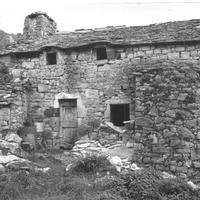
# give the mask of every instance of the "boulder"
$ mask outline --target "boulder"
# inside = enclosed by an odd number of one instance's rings
[[[200,188],[200,186],[195,184],[191,181],[188,181],[187,183],[192,189],[196,190]]]
[[[11,134],[7,134],[5,138],[6,141],[10,142],[14,142],[20,144],[22,140],[22,138],[18,136],[18,135],[14,133],[9,133]]]
[[[132,141],[128,141],[126,145],[127,148],[133,148],[134,146],[134,142]]]
[[[79,148],[85,148],[89,146],[91,144],[89,143],[83,143],[75,145]]]
[[[5,141],[5,140],[0,139],[0,148],[3,149],[7,149],[12,153],[16,153],[20,147],[19,144],[19,143]]]
[[[112,157],[109,159],[109,160],[112,165],[115,166],[116,169],[119,173],[121,171],[122,165],[122,161],[120,157],[116,156]]]
[[[114,125],[113,124],[112,122],[105,122],[106,126],[107,126],[113,130],[118,133],[123,134],[126,130],[121,129],[121,128]]]
[[[5,167],[13,170],[28,170],[28,171],[33,168],[33,167],[30,161],[29,160],[21,159],[20,158],[16,160],[13,160],[9,162],[5,165]]]
[[[166,172],[162,172],[162,177],[165,179],[173,179],[177,177]]]
[[[14,155],[6,155],[4,156],[0,156],[0,164],[6,164],[13,161],[17,160],[21,159],[20,158]]]
[[[133,171],[143,169],[139,167],[134,163],[130,166],[131,171],[132,169]]]

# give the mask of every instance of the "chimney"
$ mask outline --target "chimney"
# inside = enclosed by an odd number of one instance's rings
[[[23,35],[25,39],[39,39],[47,37],[55,34],[57,29],[57,26],[53,19],[49,17],[46,13],[40,12],[36,12],[26,16],[24,24]]]

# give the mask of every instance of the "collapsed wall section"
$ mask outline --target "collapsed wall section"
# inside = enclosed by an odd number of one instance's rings
[[[20,79],[20,75],[17,71],[12,68],[13,67],[9,58],[9,63],[5,55],[5,57],[1,57],[0,70],[0,130],[2,134],[11,131],[17,131],[18,128],[23,125],[24,120],[25,121],[27,114],[27,105],[26,92],[24,88],[25,80],[23,83]]]

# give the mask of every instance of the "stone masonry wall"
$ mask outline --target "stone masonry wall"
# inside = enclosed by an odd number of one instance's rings
[[[22,126],[27,116],[27,105],[26,90],[24,86],[27,85],[26,80],[22,81],[20,78],[20,75],[16,69],[13,70],[12,67],[11,61],[9,57],[6,57],[2,58],[1,56],[0,71],[0,132],[3,133],[9,132],[9,130],[12,130],[16,131],[20,126]]]
[[[136,128],[134,138],[136,151],[142,152],[142,156],[134,158],[139,162],[148,165],[155,165],[156,168],[185,174],[194,175],[200,166],[198,154],[199,142],[198,138],[199,108],[198,92],[199,90],[199,72],[200,44],[167,45],[163,45],[112,47],[107,47],[108,59],[104,60],[96,60],[96,55],[94,49],[89,47],[77,50],[60,50],[56,48],[44,51],[40,56],[33,58],[18,57],[15,61],[16,62],[15,69],[19,69],[22,79],[28,78],[32,85],[33,92],[30,98],[30,114],[35,122],[44,122],[44,128],[52,132],[54,136],[59,138],[59,107],[58,100],[64,98],[77,98],[78,119],[79,125],[90,122],[94,119],[102,121],[110,121],[109,104],[130,103],[130,119],[136,119]],[[46,52],[51,51],[57,52],[57,65],[47,65],[46,60]]]
[[[137,74],[136,83],[136,123],[135,138],[136,146],[139,146],[143,156],[140,155],[140,158],[135,157],[136,160],[146,165],[152,165],[161,170],[169,171],[186,174],[190,176],[198,172],[200,165],[199,158],[199,147],[200,143],[199,136],[199,97],[200,77],[196,67],[186,62],[186,63],[177,61],[173,62],[167,61],[159,61],[153,64],[151,63],[136,67],[141,72]]]
[[[199,61],[200,49],[198,44],[192,45],[181,45],[156,46],[158,47],[148,46],[134,48],[128,53],[124,54],[125,58],[131,58],[134,71],[136,83],[135,116],[135,128],[134,141],[135,153],[133,158],[138,162],[144,165],[153,166],[160,170],[169,171],[183,175],[194,176],[198,173],[200,166],[199,147],[200,143],[199,138],[199,94],[200,80],[199,73],[200,65]]]
[[[32,58],[24,58],[24,57],[16,59],[16,68],[21,69],[21,74],[23,79],[28,78],[32,85],[33,92],[30,97],[30,114],[34,122],[44,122],[44,129],[53,133],[54,137],[59,138],[59,108],[58,99],[69,98],[77,98],[78,120],[78,124],[87,124],[87,123],[95,120],[104,121],[110,121],[109,104],[130,103],[130,117],[134,118],[134,83],[131,66],[131,62],[128,60],[119,60],[115,59],[109,60],[97,61],[95,55],[91,49],[86,48],[82,51],[77,52],[75,51],[66,52],[55,49],[49,50],[57,52],[57,65],[46,65],[46,51],[38,57]]]
[[[57,26],[53,19],[52,19],[45,13],[39,12],[35,12],[37,13],[32,13],[32,14],[27,16],[25,19],[23,33],[24,38],[27,39],[35,39],[44,38],[52,35],[56,33],[57,27]]]

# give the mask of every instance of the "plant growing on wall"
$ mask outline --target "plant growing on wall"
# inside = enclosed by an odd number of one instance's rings
[[[8,67],[3,63],[0,63],[0,84],[4,84],[9,83],[12,79],[12,75],[10,74],[9,73]]]

